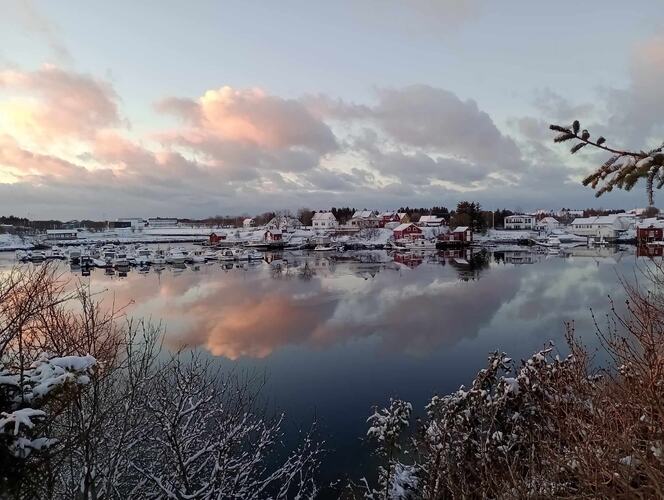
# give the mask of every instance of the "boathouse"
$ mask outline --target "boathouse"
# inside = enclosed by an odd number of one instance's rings
[[[408,239],[418,239],[423,238],[423,232],[421,228],[412,223],[407,223],[398,225],[393,231],[393,236],[395,240]]]
[[[655,218],[649,218],[637,223],[636,227],[637,237],[638,244],[644,244],[664,241],[664,220],[660,220]]]
[[[269,229],[265,231],[264,236],[264,240],[267,242],[281,242],[282,240],[282,231],[279,229]]]
[[[226,234],[222,233],[217,234],[217,233],[212,232],[209,237],[209,241],[210,245],[216,245],[220,243],[222,241],[226,240]]]

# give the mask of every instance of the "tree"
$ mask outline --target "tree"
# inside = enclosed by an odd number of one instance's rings
[[[298,210],[297,218],[301,221],[304,226],[311,226],[313,217],[315,212],[308,208],[303,207]]]
[[[559,133],[554,139],[555,143],[570,141],[576,142],[569,151],[574,154],[586,146],[589,145],[612,154],[603,164],[583,180],[584,187],[590,185],[596,192],[597,197],[611,191],[616,187],[625,190],[631,190],[640,179],[646,179],[646,188],[649,205],[654,205],[654,188],[660,189],[664,184],[664,144],[649,151],[630,151],[613,148],[606,145],[606,139],[602,136],[592,141],[590,132],[586,129],[580,130],[580,122],[576,119],[570,128],[554,124],[550,125],[550,129]]]

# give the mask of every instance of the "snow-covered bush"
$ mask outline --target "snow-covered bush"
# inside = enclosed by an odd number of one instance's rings
[[[433,396],[412,436],[412,447],[392,456],[392,477],[403,476],[399,481],[384,482],[384,469],[380,469],[378,489],[373,491],[366,482],[360,490],[369,498],[546,498],[551,497],[588,498],[661,498],[664,474],[664,270],[661,263],[643,270],[649,285],[641,289],[624,283],[629,298],[624,314],[613,304],[605,327],[597,326],[598,340],[609,357],[609,364],[600,370],[591,360],[588,350],[578,341],[570,324],[567,337],[569,354],[561,360],[550,346],[517,364],[503,353],[494,352],[468,388],[463,387],[448,396]],[[407,404],[391,402],[389,408],[375,413],[370,420],[370,435],[386,437],[378,439],[379,449],[403,429],[398,409]],[[397,484],[407,484],[407,488],[392,488]]]

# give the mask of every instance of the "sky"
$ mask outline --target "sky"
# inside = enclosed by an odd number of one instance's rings
[[[607,158],[586,148],[572,157],[565,145],[553,144],[549,123],[567,125],[577,118],[593,136],[604,135],[612,146],[646,149],[664,140],[664,19],[661,0],[607,1],[455,0],[221,1],[78,1],[0,0],[0,214],[65,219],[165,216],[198,217],[302,208],[323,209],[333,206],[386,209],[408,206],[454,205],[461,200],[477,200],[487,209],[632,208],[646,205],[645,187],[640,183],[630,193],[614,191],[598,199],[579,181]]]

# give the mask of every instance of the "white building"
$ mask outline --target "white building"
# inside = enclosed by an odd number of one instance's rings
[[[278,229],[286,232],[295,230],[303,228],[304,226],[300,220],[294,217],[288,216],[277,215],[266,224],[266,228]]]
[[[178,227],[178,219],[174,218],[151,217],[147,219],[147,226],[154,228],[157,227]]]
[[[361,229],[364,228],[378,228],[380,225],[380,219],[375,211],[369,210],[365,210],[361,211],[356,211],[353,216],[350,220],[350,225]]]
[[[634,222],[634,217],[624,213],[601,216],[596,216],[584,218],[576,218],[571,224],[571,232],[578,236],[584,236],[599,239],[611,240],[616,238],[632,226]]]
[[[583,217],[585,212],[583,211],[585,210],[574,210],[562,209],[556,213],[557,216],[562,218],[569,217]]]
[[[536,217],[531,215],[519,214],[521,215],[513,215],[505,217],[504,222],[504,228],[508,230],[533,230],[536,226]]]
[[[548,231],[560,228],[561,225],[559,221],[553,217],[545,217],[538,221],[536,227],[541,230],[548,230]]]
[[[245,218],[243,221],[243,228],[247,229],[251,228],[255,226],[255,219],[251,218]]]
[[[51,229],[46,231],[46,240],[70,240],[77,239],[78,235],[78,231],[75,229]]]
[[[137,229],[145,227],[146,221],[142,218],[117,218],[116,221],[115,227],[122,228],[122,227],[126,228]]]
[[[337,228],[339,224],[336,218],[332,212],[317,212],[313,215],[312,222],[312,226],[314,230],[327,230]]]

